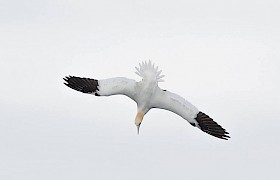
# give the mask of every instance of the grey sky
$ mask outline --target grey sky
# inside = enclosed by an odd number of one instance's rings
[[[117,179],[159,179],[163,180],[180,179],[200,180],[205,179],[277,179],[280,165],[279,116],[280,99],[279,95],[280,43],[280,1],[178,1],[86,1],[46,0],[38,1],[0,0],[0,79],[2,85],[0,91],[0,179],[11,180],[51,179],[55,180],[98,179],[102,180]],[[139,79],[133,69],[141,61],[150,59],[158,66],[166,76],[160,86],[184,97],[204,112],[212,117],[230,133],[231,140],[225,141],[210,136],[191,126],[184,120],[175,114],[162,110],[152,110],[145,116],[139,137],[134,124],[134,118],[136,114],[136,104],[128,98],[123,96],[100,98],[76,92],[63,85],[62,77],[72,75],[101,79],[117,76]]]

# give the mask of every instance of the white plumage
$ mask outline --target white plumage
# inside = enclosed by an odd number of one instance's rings
[[[173,112],[177,114],[186,120],[192,125],[199,128],[203,131],[218,138],[227,139],[229,138],[228,133],[219,125],[208,116],[200,111],[194,106],[186,100],[180,96],[171,92],[162,89],[158,86],[158,82],[162,82],[164,75],[161,75],[161,71],[150,62],[145,62],[139,63],[139,67],[136,67],[136,74],[143,78],[138,82],[134,80],[122,77],[118,77],[114,78],[99,80],[87,78],[83,78],[72,76],[65,77],[64,80],[67,82],[64,84],[73,89],[81,92],[86,93],[92,94],[98,96],[102,96],[119,95],[117,94],[125,95],[129,97],[137,103],[137,114],[135,119],[135,123],[138,129],[139,134],[139,128],[144,116],[150,109],[154,108],[158,108],[168,110]]]

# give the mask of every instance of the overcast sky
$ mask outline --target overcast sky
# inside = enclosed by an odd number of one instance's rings
[[[201,0],[141,1],[125,0],[121,1],[71,0],[27,0],[0,0],[0,176],[0,180],[75,180],[79,179],[118,180],[158,179],[163,180],[179,179],[203,180],[225,179],[229,180],[244,179],[253,179],[258,180],[279,178],[280,156],[280,121],[279,117],[280,97],[280,50],[280,1],[266,0],[205,1]],[[139,136],[134,123],[136,112],[136,104],[125,96],[97,97],[80,93],[64,86],[62,78],[67,75],[72,75],[100,79],[121,76],[139,80],[134,68],[138,63],[150,59],[159,67],[166,76],[160,86],[184,97],[224,127],[230,133],[231,139],[226,141],[215,138],[191,126],[184,120],[175,114],[162,110],[151,110],[144,118]]]

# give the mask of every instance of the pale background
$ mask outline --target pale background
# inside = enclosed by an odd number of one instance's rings
[[[166,1],[158,0],[125,1],[59,0],[0,0],[0,180],[75,180],[80,179],[115,180],[172,180],[194,180],[279,179],[280,159],[280,122],[279,118],[280,96],[279,78],[280,74],[280,1],[242,0],[227,1],[179,0]],[[121,96],[102,98],[83,94],[72,90],[63,85],[63,76],[72,75],[101,79],[117,76],[140,79],[134,72],[134,68],[139,62],[150,59],[158,66],[166,76],[160,86],[183,96],[214,119],[230,132],[231,139],[226,141],[215,138],[191,126],[177,115],[163,110],[152,110],[145,116],[139,136],[133,121],[136,114],[136,104],[127,97]]]

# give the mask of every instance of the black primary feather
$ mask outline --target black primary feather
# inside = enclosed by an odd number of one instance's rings
[[[196,115],[198,116],[195,118],[198,123],[198,124],[202,131],[203,131],[209,134],[218,138],[219,138],[227,140],[231,137],[227,135],[229,134],[229,133],[211,118],[209,116],[202,112],[200,112]]]
[[[98,92],[97,94],[99,83],[98,85],[98,80],[87,78],[83,78],[72,76],[68,76],[64,78],[63,79],[67,82],[63,83],[70,88],[71,88],[78,91],[85,93],[96,94],[94,95],[99,96]]]

